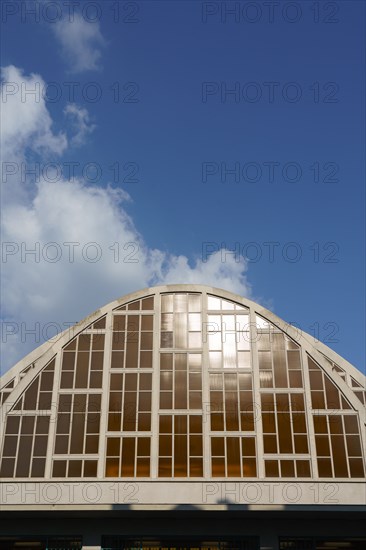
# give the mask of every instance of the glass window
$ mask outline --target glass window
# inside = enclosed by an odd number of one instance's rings
[[[342,393],[342,384],[347,383],[359,399],[364,403],[364,386],[326,357],[318,363],[307,356],[308,369],[303,370],[302,351],[296,342],[262,316],[256,314],[256,327],[250,327],[248,309],[232,300],[209,294],[205,304],[201,292],[166,292],[158,298],[159,312],[154,311],[154,296],[147,296],[124,304],[93,322],[70,340],[46,366],[34,377],[35,364],[29,364],[14,378],[6,380],[1,390],[2,398],[10,396],[21,378],[27,386],[7,414],[1,449],[1,477],[40,478],[44,477],[47,449],[51,449],[51,475],[55,477],[94,478],[101,460],[106,477],[150,477],[151,428],[159,417],[158,476],[164,478],[202,478],[204,467],[216,478],[255,478],[257,474],[257,427],[262,427],[264,456],[259,457],[269,477],[290,479],[317,476],[324,478],[358,479],[364,477],[364,449],[357,412]],[[52,407],[52,395],[58,402],[55,421],[55,437],[51,443],[48,439]],[[101,401],[108,407],[106,432],[101,433]],[[315,436],[315,449],[310,446],[308,431],[309,421]],[[310,381],[310,403],[303,387]],[[152,396],[153,384],[158,388],[159,395]],[[254,391],[259,391],[260,403],[255,402]],[[203,442],[203,426],[210,441]],[[55,376],[55,364],[60,365],[60,373]],[[209,403],[203,403],[203,395],[208,395]],[[253,377],[253,365],[260,367]],[[203,388],[204,380],[208,380],[209,388]],[[105,457],[98,453],[105,448]],[[159,349],[153,350],[154,341]]]

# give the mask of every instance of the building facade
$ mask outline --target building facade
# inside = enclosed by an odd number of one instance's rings
[[[64,333],[35,349],[1,378],[1,441],[0,486],[1,508],[0,549],[151,549],[342,550],[366,549],[365,518],[366,491],[365,480],[365,376],[328,347],[248,299],[215,288],[197,285],[168,285],[135,292],[105,306]]]

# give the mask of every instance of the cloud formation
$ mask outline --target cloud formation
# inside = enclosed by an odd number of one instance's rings
[[[34,152],[39,154],[52,153],[59,155],[63,153],[67,146],[67,139],[64,132],[54,133],[52,129],[53,123],[42,96],[45,88],[45,82],[39,75],[32,73],[28,76],[24,76],[23,70],[12,65],[2,68],[1,75],[2,87],[1,91],[3,110],[1,134],[3,158],[10,159],[17,158],[27,150],[30,145]]]
[[[100,30],[100,26],[98,21],[92,22],[86,21],[80,14],[76,13],[72,19],[62,19],[53,24],[51,27],[61,47],[61,53],[68,65],[70,73],[81,73],[87,71],[91,71],[100,70],[100,62],[102,54],[102,49],[105,45],[105,41]]]
[[[70,103],[65,107],[64,112],[72,121],[73,128],[75,133],[71,140],[71,144],[76,146],[80,146],[84,144],[88,135],[89,135],[96,129],[96,125],[91,123],[89,114],[87,109],[79,107],[74,103]]]
[[[5,185],[7,190],[2,219],[3,257],[2,283],[3,311],[2,372],[43,341],[55,334],[57,325],[61,331],[103,305],[127,293],[155,284],[182,283],[200,283],[224,288],[242,295],[251,296],[251,288],[246,277],[247,266],[243,258],[239,263],[229,253],[223,262],[221,252],[209,256],[206,262],[199,258],[190,264],[187,257],[172,255],[164,251],[149,248],[125,208],[130,198],[124,190],[108,186],[89,186],[81,179],[50,181],[41,177],[35,182],[22,182],[17,172]],[[52,120],[43,97],[36,105],[32,95],[22,104],[20,93],[13,93],[10,101],[3,102],[3,115],[5,122],[3,137],[8,157],[28,160],[36,155],[40,158],[59,155],[70,145],[64,134],[52,132]],[[65,108],[66,113],[73,116],[79,125],[76,140],[80,144],[91,131],[88,112],[72,105]],[[16,67],[4,68],[4,78],[22,79],[28,82],[42,79],[34,74],[26,78]],[[26,130],[16,119],[20,109],[25,112]],[[15,191],[26,187],[25,193]]]

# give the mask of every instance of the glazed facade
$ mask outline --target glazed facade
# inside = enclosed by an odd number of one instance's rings
[[[38,483],[44,487],[51,482],[75,484],[77,496],[82,488],[97,481],[101,488],[96,506],[113,504],[107,488],[117,483],[131,482],[138,488],[139,498],[114,497],[113,503],[134,504],[138,507],[190,505],[201,507],[253,504],[275,505],[316,504],[309,486],[337,482],[343,489],[340,505],[362,505],[365,474],[365,378],[359,371],[331,350],[251,301],[224,291],[202,286],[177,285],[152,288],[125,297],[102,308],[52,342],[44,344],[3,375],[1,388],[2,428],[0,475],[3,488],[11,482]],[[266,483],[274,487],[294,484],[301,488],[299,500],[272,489],[272,500],[262,494]],[[261,499],[246,500],[242,488],[251,486],[261,489]],[[229,482],[237,483],[239,498],[221,490]],[[15,494],[5,505],[23,506]],[[81,495],[72,503],[82,507],[88,505]],[[46,507],[50,504],[44,496],[37,503]],[[67,496],[61,495],[60,505],[67,507]]]

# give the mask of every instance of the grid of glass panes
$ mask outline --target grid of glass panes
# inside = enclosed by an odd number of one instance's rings
[[[315,362],[308,355],[308,361],[310,382],[312,406],[313,409],[327,409],[338,410],[342,409],[347,410],[351,409],[350,405],[343,395],[340,394],[339,390],[335,384]]]
[[[94,454],[98,454],[99,443],[101,399],[101,394],[89,393],[70,394],[60,393],[59,398],[58,414],[57,416],[54,455]]]
[[[111,372],[110,377],[110,385],[108,419],[108,431],[151,431],[151,403],[152,381],[152,372],[146,372],[138,371],[136,372]]]
[[[124,304],[114,309],[114,311],[141,311],[139,310],[148,311],[153,311],[154,309],[154,296],[149,296],[141,299],[132,301],[126,304]]]
[[[136,310],[130,310],[125,313],[119,314],[115,313],[113,318],[112,355],[111,364],[111,368],[127,368],[131,369],[142,368],[152,368],[153,330],[153,325],[154,317],[152,314],[140,313]]]
[[[50,410],[51,408],[52,394],[54,375],[55,360],[52,360],[50,364],[42,370],[27,388],[14,406],[14,410],[32,411],[35,410]]]
[[[52,477],[57,478],[89,478],[89,477],[93,478],[97,477],[97,469],[98,461],[96,460],[81,459],[57,459],[53,461]]]
[[[301,358],[300,347],[292,340],[286,336],[272,325],[263,326],[257,319],[256,340],[257,344],[259,368],[260,388],[303,388]]]
[[[53,359],[32,381],[12,408],[13,411],[23,411],[23,417],[10,413],[6,420],[4,444],[2,452],[1,477],[40,477],[44,476],[45,461],[47,446],[49,422],[49,415],[44,416],[44,411],[50,411],[52,404],[52,393],[54,378],[55,359]],[[44,421],[37,415],[28,415],[28,411],[37,411],[42,414]]]
[[[4,445],[1,453],[2,459],[0,473],[0,477],[44,477],[45,465],[49,430],[50,416],[40,415],[28,415],[23,413],[22,416],[13,414],[9,414],[7,418],[4,437]]]
[[[31,369],[34,368],[34,364],[32,363],[26,367],[16,376],[3,386],[1,387],[0,392],[0,405],[4,403],[19,383],[26,375],[26,374],[30,373]]]
[[[326,360],[332,367],[332,371],[337,373],[347,384],[351,389],[355,395],[363,405],[366,405],[366,393],[365,386],[361,384],[357,381],[350,375],[347,376],[346,372],[338,365],[332,361],[324,355],[323,356]]]
[[[261,412],[266,475],[272,477],[310,477],[310,468],[308,434],[306,420],[304,397],[303,393],[267,393],[261,392]],[[301,457],[294,455],[302,455]]]
[[[217,296],[211,295],[207,295],[207,307],[208,311],[232,310],[237,310],[249,312],[248,308],[237,303],[232,301],[223,299]]]
[[[198,353],[160,353],[160,410],[171,409],[197,409],[202,410],[202,354]]]
[[[202,429],[202,415],[184,414],[167,415],[161,414],[159,418],[159,477],[203,477],[203,452]]]
[[[102,376],[104,355],[105,337],[105,316],[86,329],[63,348],[62,356],[61,377],[60,386],[61,390],[66,389],[93,389],[102,387]]]
[[[203,476],[202,417],[198,413],[202,406],[202,325],[211,334],[220,333],[222,348],[210,350],[209,376],[220,375],[210,380],[211,416],[211,439],[222,440],[217,448],[225,451],[212,457],[224,463],[225,476],[234,477],[229,473],[228,456],[238,457],[236,440],[244,439],[255,441],[251,386],[244,388],[244,380],[251,381],[250,350],[239,350],[236,341],[241,338],[248,309],[214,296],[208,296],[209,319],[201,319],[202,295],[197,293],[162,294],[162,316],[166,314],[172,330],[162,330],[161,342],[178,348],[163,347],[160,354],[161,393],[160,412],[165,413],[171,408],[171,431],[158,434],[171,437],[171,451],[159,457],[159,473],[170,471],[167,477]],[[99,319],[66,345],[61,352],[61,383],[59,412],[56,427],[55,454],[52,466],[52,476],[95,477],[98,461],[100,403],[102,380],[104,345],[106,318]],[[262,400],[265,462],[265,472],[268,477],[310,477],[310,464],[308,458],[305,411],[293,406],[293,400],[302,395],[302,366],[299,346],[267,321],[257,315],[256,339],[262,380],[273,380],[262,385],[261,395],[265,401],[269,395],[274,399],[272,409],[266,411]],[[151,440],[151,385],[153,317],[154,298],[150,296],[119,307],[113,313],[113,347],[110,383],[110,401],[112,417],[108,417],[108,430],[121,432],[142,431],[138,438],[110,432],[107,438],[120,441],[119,455],[107,458],[122,460],[123,440],[128,440],[125,451],[126,457],[134,456],[134,475],[141,477],[147,457],[138,450],[138,439]],[[29,385],[8,414],[2,452],[1,477],[44,477],[49,419],[44,413],[51,408],[55,360],[34,378],[31,364],[5,387],[11,392],[22,377],[29,376]],[[310,385],[313,409],[320,409],[314,419],[319,477],[364,477],[364,469],[358,420],[346,398],[326,372],[309,357]],[[332,362],[333,370],[344,379],[362,402],[364,389],[354,378]],[[189,421],[185,432],[179,420],[175,430],[175,418],[190,418],[189,409],[196,410],[194,416],[201,424],[201,433],[189,432]],[[224,342],[234,325],[236,362],[232,360],[232,350],[225,355]],[[278,400],[283,394],[289,397],[289,410],[280,411]],[[266,388],[298,388],[286,395],[275,390],[274,395],[267,393]],[[80,397],[85,400],[85,411],[73,406]],[[240,444],[240,459],[255,460],[255,456],[244,455]],[[88,410],[96,395],[99,402],[93,410]],[[286,449],[286,430],[293,447]],[[285,414],[292,414],[289,431],[285,427],[288,422]],[[163,439],[161,451],[166,451],[167,440]],[[93,427],[92,416],[96,411],[97,421]],[[185,414],[173,414],[179,409],[185,409]],[[246,360],[239,359],[240,352],[246,355]],[[124,342],[120,350],[118,342]]]
[[[364,477],[364,465],[359,426],[358,419],[356,414],[314,414],[313,416],[319,477]]]
[[[256,452],[256,446],[255,437],[241,437],[233,436],[219,437],[213,436],[211,439],[211,471],[212,477],[257,477]]]
[[[202,349],[202,318],[201,314],[202,308],[202,298],[201,294],[174,293],[176,294],[163,294],[161,297],[161,348],[166,349]]]
[[[247,373],[210,372],[209,376],[210,382],[210,410],[211,432],[224,431],[255,431],[254,416],[254,406],[252,386],[252,372]]]
[[[15,383],[15,379],[13,379],[10,381],[5,385],[4,385],[0,391],[0,405],[4,403],[13,390],[14,388]]]
[[[251,339],[248,309],[234,302],[209,295],[207,299],[208,311],[207,328],[205,337],[208,342],[209,358],[210,417],[211,439],[211,469],[213,477],[256,477],[257,473],[256,460],[256,447],[254,434],[255,426],[251,363]],[[219,432],[252,432],[252,437],[225,436]],[[228,371],[234,368],[236,372]]]
[[[150,462],[151,450],[150,452],[151,441],[150,437],[122,437],[107,437],[106,463],[105,473],[106,477],[150,477]]]
[[[208,320],[204,334],[204,339],[208,340],[209,358],[209,368],[243,368],[251,366],[249,319],[249,315],[241,311],[239,312],[208,314]]]
[[[154,297],[150,296],[121,306],[115,309],[113,313],[113,324],[110,384],[108,411],[108,432],[147,432],[145,436],[133,437],[127,435],[116,437],[107,436],[105,472],[107,477],[148,477],[150,473],[151,408],[153,331],[154,327]]]
[[[265,459],[265,476],[269,478],[279,478],[277,477],[286,478],[311,478],[311,473],[310,464],[309,460],[297,459],[287,459],[283,458],[279,460],[277,459]]]

